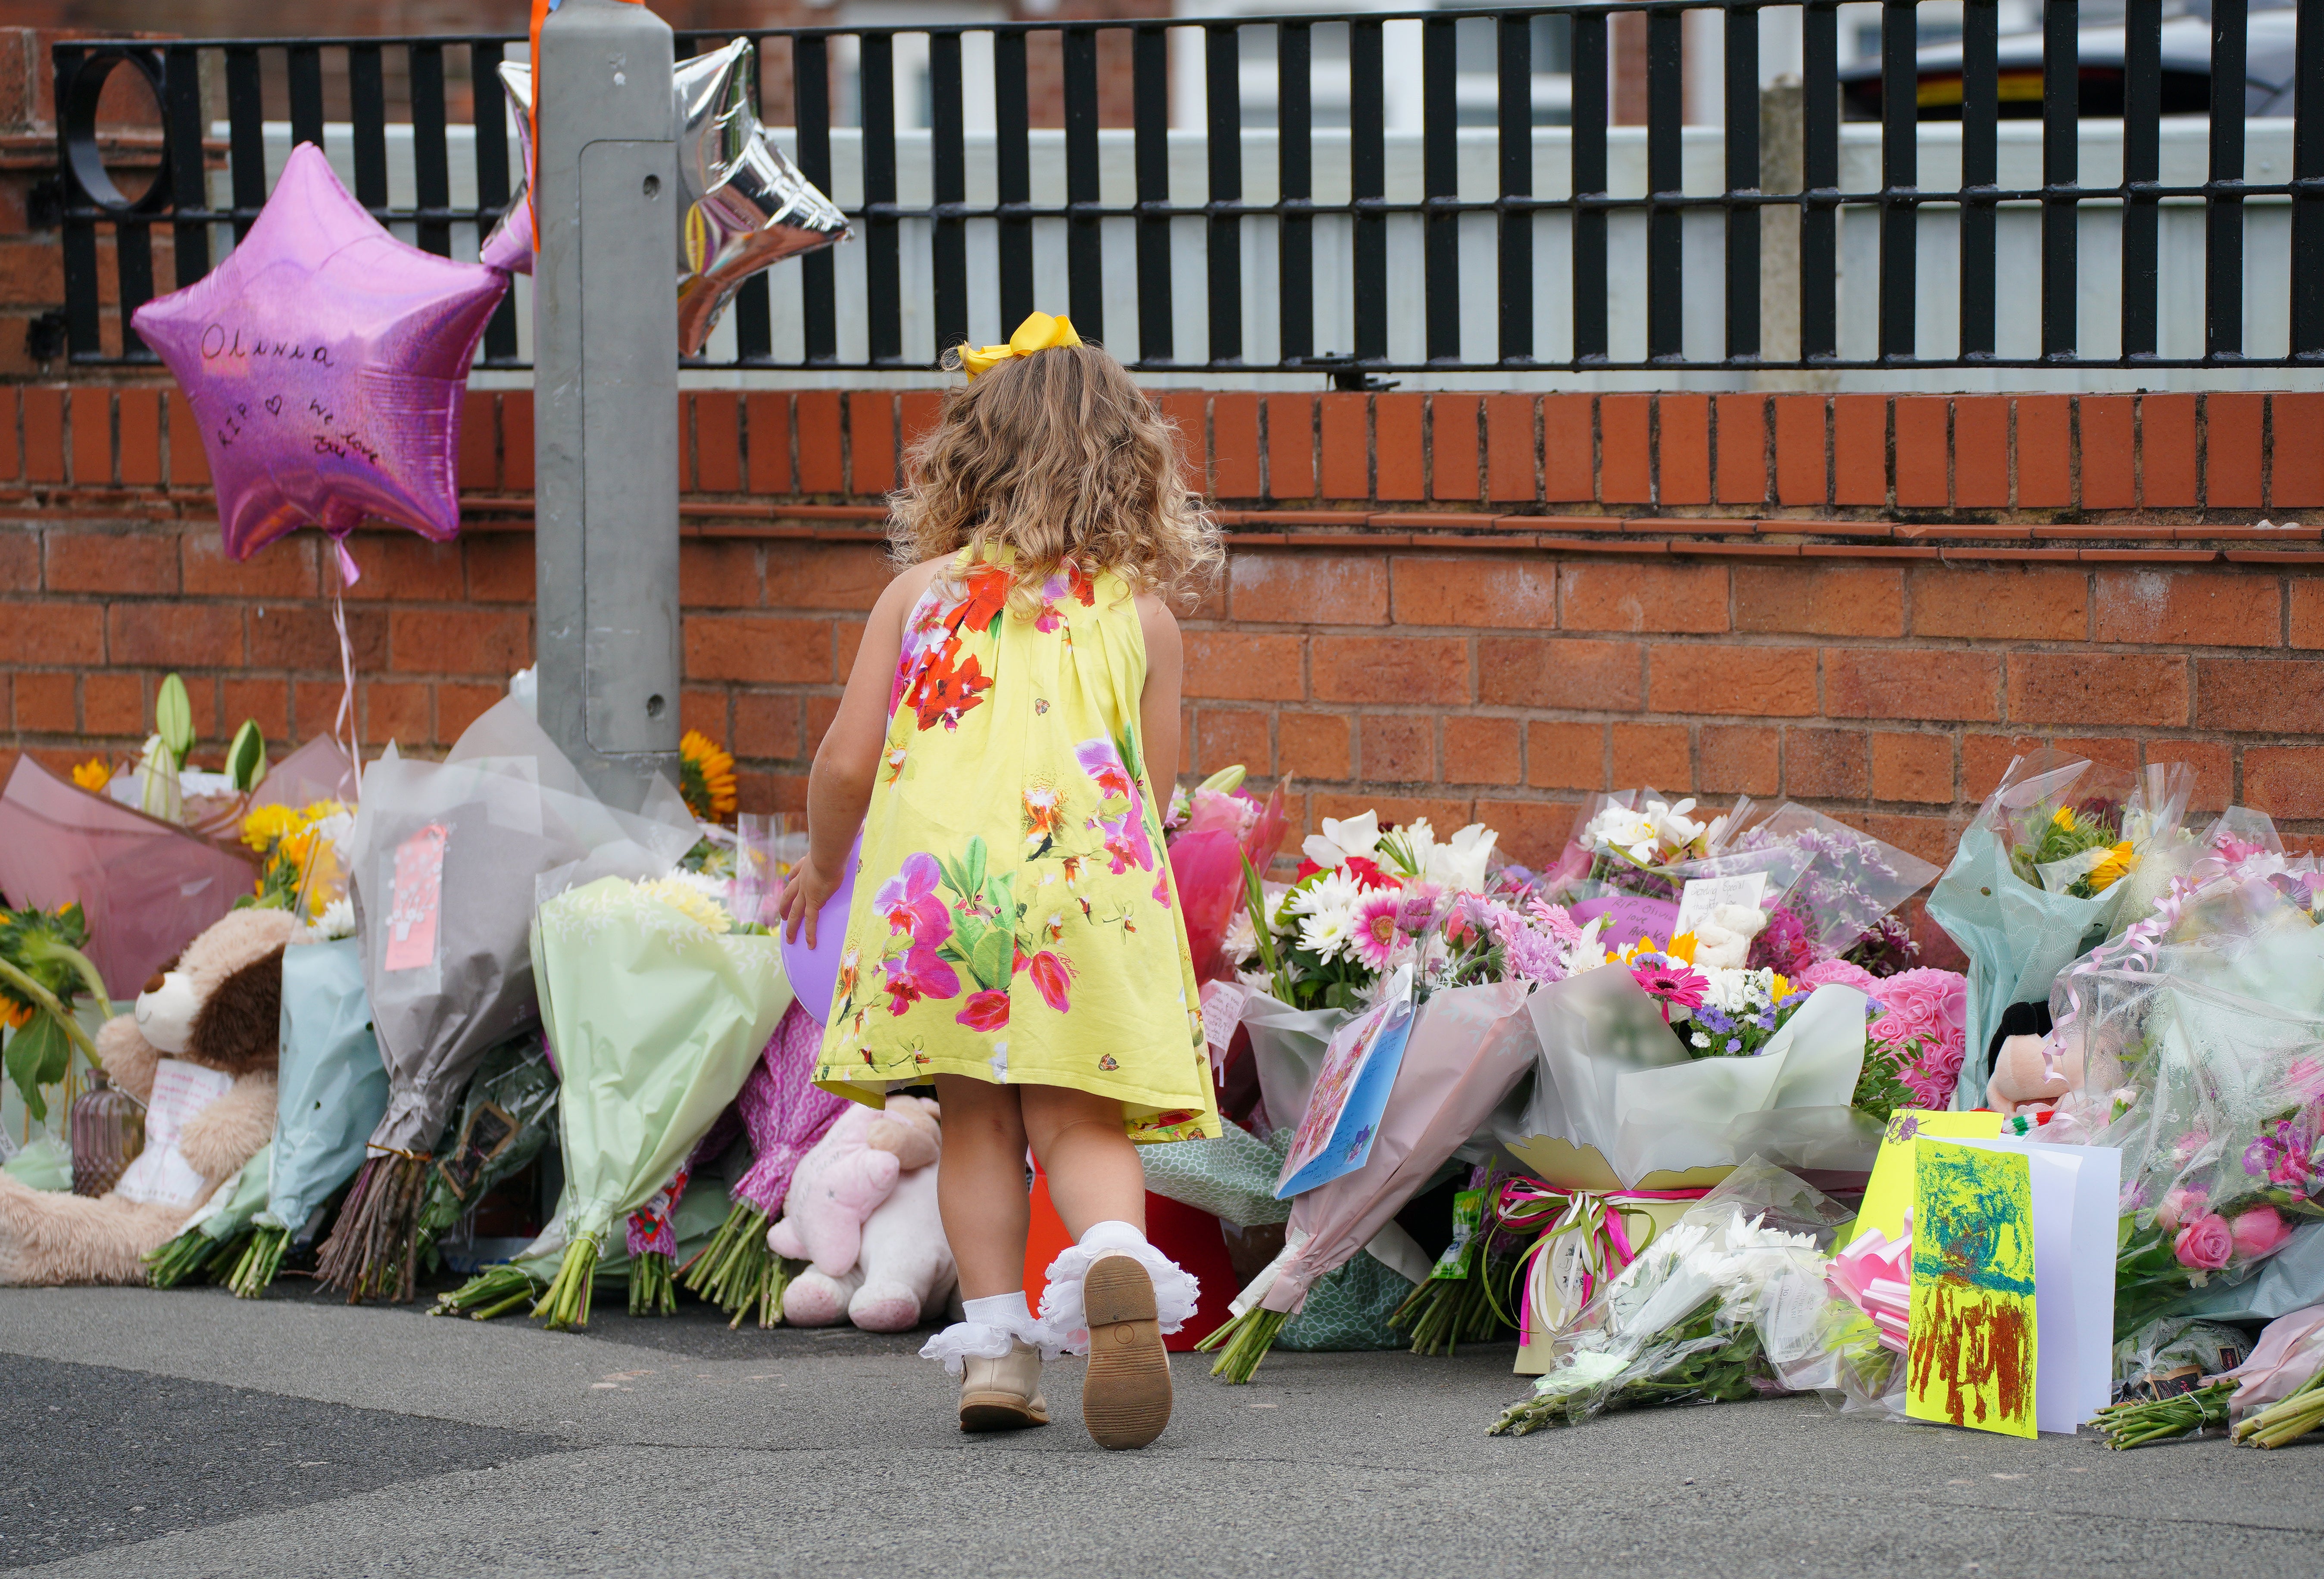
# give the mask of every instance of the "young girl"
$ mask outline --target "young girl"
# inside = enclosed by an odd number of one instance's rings
[[[921,1351],[963,1378],[960,1427],[976,1432],[1047,1424],[1038,1376],[1045,1353],[1089,1352],[1083,1414],[1093,1438],[1106,1448],[1144,1446],[1167,1426],[1172,1399],[1162,1338],[1194,1312],[1195,1281],[1145,1241],[1143,1174],[1132,1145],[1219,1133],[1194,977],[1159,826],[1179,755],[1181,639],[1167,603],[1214,577],[1222,550],[1177,478],[1174,439],[1114,357],[1080,341],[1066,320],[1036,312],[1005,346],[962,352],[969,379],[914,455],[910,485],[892,501],[899,574],[873,607],[839,709],[819,748],[808,789],[811,850],[783,895],[784,924],[798,937],[840,881],[859,824],[862,845],[816,1083],[862,1102],[933,1078],[943,1114],[940,1206],[966,1314]],[[1074,1244],[1050,1267],[1038,1320],[1024,1293],[1028,1144]]]

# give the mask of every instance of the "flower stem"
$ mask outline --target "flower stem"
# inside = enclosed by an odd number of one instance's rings
[[[255,1230],[230,1275],[229,1285],[238,1298],[263,1298],[277,1274],[288,1243],[289,1229],[261,1226]]]
[[[1196,1344],[1200,1352],[1220,1352],[1212,1372],[1231,1384],[1247,1384],[1267,1355],[1288,1315],[1255,1307],[1227,1322]]]
[[[468,1315],[478,1320],[486,1320],[537,1297],[543,1288],[537,1279],[514,1264],[503,1263],[484,1267],[466,1283],[456,1289],[439,1295],[437,1304],[429,1313],[433,1316]]]
[[[674,1315],[677,1304],[670,1257],[662,1252],[648,1251],[632,1257],[629,1273],[629,1314],[634,1317],[658,1317]]]
[[[592,1285],[599,1251],[594,1239],[584,1235],[568,1245],[555,1279],[532,1310],[534,1316],[546,1316],[546,1330],[567,1331],[586,1326],[589,1319]]]
[[[2129,1401],[2099,1410],[2094,1421],[2113,1449],[2126,1450],[2227,1425],[2227,1399],[2235,1390],[2234,1382],[2218,1382],[2164,1399]]]

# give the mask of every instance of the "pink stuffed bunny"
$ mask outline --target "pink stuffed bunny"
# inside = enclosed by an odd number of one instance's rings
[[[855,1269],[862,1250],[863,1223],[893,1191],[902,1172],[933,1163],[939,1149],[935,1103],[908,1096],[890,1096],[885,1112],[857,1104],[842,1114],[798,1165],[785,1202],[783,1217],[768,1230],[768,1245],[778,1256],[811,1261],[814,1272],[838,1280]]]

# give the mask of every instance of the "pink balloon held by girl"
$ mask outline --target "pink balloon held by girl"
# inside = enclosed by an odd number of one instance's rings
[[[1066,319],[1034,313],[1006,345],[958,351],[967,379],[912,457],[909,485],[892,501],[899,574],[874,607],[840,707],[818,751],[808,790],[811,848],[782,895],[785,934],[816,951],[825,900],[853,877],[815,1076],[823,1088],[876,1106],[891,1089],[934,1081],[941,1108],[940,1214],[958,1269],[965,1316],[922,1349],[961,1379],[960,1428],[1001,1431],[1047,1424],[1040,1370],[1060,1353],[1088,1353],[1082,1412],[1093,1439],[1108,1449],[1145,1446],[1167,1426],[1172,1393],[1163,1340],[1195,1313],[1196,1280],[1146,1241],[1144,1174],[1132,1146],[1219,1134],[1196,983],[1159,821],[1177,771],[1182,655],[1170,602],[1200,595],[1222,562],[1216,533],[1180,482],[1174,438],[1115,357],[1080,340]],[[1024,1292],[1028,1143],[1074,1243],[1049,1268],[1038,1316]]]

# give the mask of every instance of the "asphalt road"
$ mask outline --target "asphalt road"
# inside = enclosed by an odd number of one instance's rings
[[[2265,1454],[2205,1440],[2116,1454],[2092,1437],[2011,1441],[1836,1414],[1806,1399],[1620,1416],[1520,1439],[1488,1438],[1484,1426],[1523,1390],[1505,1345],[1435,1360],[1397,1354],[1272,1356],[1249,1388],[1220,1386],[1191,1355],[1176,1358],[1178,1410],[1169,1432],[1143,1454],[1102,1453],[1079,1429],[1077,1362],[1051,1368],[1053,1427],[1005,1438],[963,1438],[952,1426],[949,1380],[906,1340],[842,1332],[730,1333],[695,1306],[658,1323],[604,1309],[580,1336],[289,1297],[249,1304],[214,1290],[0,1290],[0,1565],[64,1576],[515,1574],[914,1575],[2314,1575],[2324,1568],[2324,1444]]]

